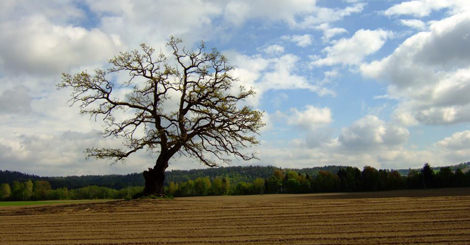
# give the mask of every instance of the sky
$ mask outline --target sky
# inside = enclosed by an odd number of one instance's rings
[[[258,153],[259,159],[246,162],[234,160],[231,166],[270,165],[286,168],[301,168],[330,165],[369,166],[382,169],[417,168],[429,163],[433,166],[453,165],[470,160],[470,1],[466,0],[285,0],[180,0],[174,1],[152,0],[55,0],[45,1],[23,0],[1,0],[0,5],[0,169],[47,176],[106,174],[123,174],[140,172],[155,164],[156,155],[145,151],[133,155],[124,163],[85,158],[84,151],[90,147],[120,147],[119,139],[104,139],[98,134],[103,128],[102,122],[80,115],[78,106],[68,103],[71,91],[55,89],[63,74],[109,67],[108,60],[121,52],[137,49],[142,42],[163,53],[169,53],[165,44],[171,36],[182,38],[186,47],[193,48],[203,39],[208,48],[218,48],[235,68],[232,74],[239,79],[239,83],[256,91],[256,95],[245,102],[254,108],[263,111],[263,120],[266,124],[259,136],[260,144],[246,150]],[[170,162],[169,170],[205,168],[198,161],[176,156]]]

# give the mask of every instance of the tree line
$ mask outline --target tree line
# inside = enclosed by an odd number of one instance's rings
[[[8,183],[12,185],[14,181],[24,182],[30,180],[34,181],[39,180],[48,181],[53,189],[65,187],[69,189],[76,189],[89,186],[95,186],[106,187],[118,190],[126,188],[129,186],[144,186],[144,179],[141,173],[134,173],[123,175],[92,175],[78,176],[56,177],[43,177],[12,171],[5,170],[5,171],[0,170],[0,183]],[[176,170],[168,171],[165,180],[165,186],[169,186],[170,182],[180,183],[199,178],[209,177],[212,180],[218,177],[228,177],[234,186],[240,182],[253,183],[255,179],[259,178],[266,179],[270,177],[277,168],[273,166],[232,166],[226,167],[189,170]],[[298,169],[283,169],[284,172],[295,171],[303,175],[316,176],[322,171],[330,172],[336,175],[339,170],[347,168],[347,166],[332,165],[326,166]],[[470,169],[470,163],[463,163],[455,166],[448,166],[453,173],[458,169]],[[419,171],[421,170],[403,169],[397,169],[396,172],[403,176],[407,176],[410,171]],[[440,167],[435,167],[432,169],[436,172],[440,171]]]
[[[71,200],[98,199],[128,199],[143,191],[143,187],[130,187],[117,190],[105,187],[93,186],[89,186],[70,190],[66,187],[64,187],[53,189],[48,181],[42,180],[31,181],[30,179],[24,182],[14,181],[12,185],[6,183],[0,184],[0,200],[7,201],[18,201],[41,200]]]
[[[382,191],[389,190],[435,188],[464,187],[470,187],[470,170],[465,175],[461,169],[451,170],[451,167],[441,167],[439,171],[434,171],[429,164],[425,164],[421,170],[410,170],[406,176],[402,176],[398,171],[382,170],[378,170],[369,166],[364,167],[362,171],[355,167],[345,167],[341,168],[335,173],[321,170],[315,175],[304,174],[293,170],[283,171],[277,168],[269,178],[257,178],[250,182],[246,182],[242,181],[230,187],[229,180],[217,178],[212,181],[209,177],[199,178],[180,183],[170,182],[168,189],[168,193],[173,196],[212,195],[244,195],[257,194],[298,193],[339,192]]]
[[[465,173],[460,168],[442,167],[436,171],[429,164],[425,164],[421,170],[410,170],[406,176],[401,175],[398,171],[378,170],[369,166],[364,167],[362,171],[355,167],[339,167],[336,173],[322,170],[311,174],[293,170],[285,170],[273,168],[270,176],[265,178],[259,177],[254,178],[250,181],[236,181],[228,176],[200,177],[183,181],[170,181],[165,187],[167,193],[172,196],[178,196],[236,195],[291,193],[347,192],[396,190],[405,189],[445,188],[454,187],[470,187],[470,170]],[[6,183],[0,184],[0,200],[47,200],[70,199],[127,199],[143,191],[143,186],[114,189],[106,187],[90,186],[73,189],[63,187],[53,189],[50,183],[44,180],[29,180],[24,182],[14,181],[12,185]]]

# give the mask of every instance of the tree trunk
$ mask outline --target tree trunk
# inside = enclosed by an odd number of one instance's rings
[[[157,163],[154,168],[149,168],[148,171],[144,171],[143,174],[145,181],[144,195],[156,195],[162,197],[164,196],[164,187],[165,171],[168,166],[168,160],[163,160],[159,157],[157,161]]]

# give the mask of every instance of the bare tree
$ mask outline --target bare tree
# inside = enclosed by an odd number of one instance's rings
[[[258,144],[256,136],[263,124],[261,120],[262,113],[247,106],[241,107],[237,103],[254,94],[253,90],[247,90],[242,87],[235,93],[230,93],[233,83],[237,80],[229,73],[234,68],[229,65],[226,58],[215,49],[207,53],[203,42],[194,50],[180,49],[181,39],[171,37],[167,45],[173,52],[169,59],[163,54],[154,56],[154,50],[145,44],[141,44],[141,51],[124,52],[110,60],[112,67],[106,70],[98,69],[92,75],[85,71],[74,74],[63,74],[62,81],[57,88],[72,88],[71,103],[78,103],[82,114],[87,114],[95,118],[101,116],[105,124],[102,136],[123,138],[123,144],[126,149],[104,148],[91,148],[86,150],[87,156],[102,159],[110,158],[119,161],[140,150],[146,149],[158,154],[155,166],[143,172],[145,183],[144,194],[164,195],[163,183],[170,158],[176,155],[188,156],[197,159],[204,164],[211,167],[217,166],[221,162],[229,162],[232,156],[246,161],[257,157],[252,153],[246,153],[242,150],[251,145]],[[122,72],[128,73],[129,78],[122,82],[112,82],[117,77],[112,74]],[[116,94],[118,85],[131,90],[124,98],[119,98]],[[117,119],[116,115],[118,111],[134,112],[131,117],[124,119]],[[177,109],[169,111],[168,104],[176,99]]]

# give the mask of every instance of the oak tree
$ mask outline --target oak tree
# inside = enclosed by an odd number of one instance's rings
[[[243,149],[258,143],[256,136],[263,124],[261,119],[262,113],[248,106],[240,106],[240,102],[253,95],[254,90],[245,88],[233,89],[236,79],[231,73],[232,69],[225,56],[215,49],[207,53],[203,42],[195,49],[187,49],[181,46],[181,39],[171,37],[167,44],[172,54],[167,56],[162,53],[155,55],[155,50],[145,44],[141,44],[141,50],[122,53],[110,60],[111,68],[97,70],[92,74],[85,71],[74,74],[63,74],[62,81],[57,88],[72,88],[71,104],[79,104],[81,112],[95,118],[103,118],[105,127],[102,133],[104,137],[122,137],[124,149],[92,147],[86,150],[87,156],[102,159],[112,159],[120,161],[141,150],[147,150],[157,153],[155,166],[143,172],[145,183],[144,194],[164,195],[163,184],[166,170],[172,157],[176,155],[191,157],[212,168],[222,162],[229,162],[233,157],[244,160],[250,160],[256,157],[253,152],[247,152]],[[127,117],[122,117],[122,111],[133,114]],[[123,72],[129,75],[121,82]],[[119,96],[125,90],[130,91],[124,96]]]

